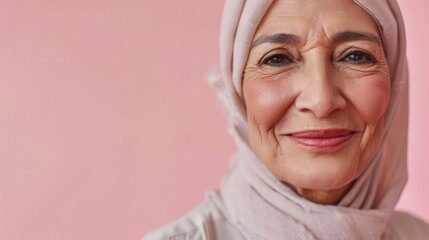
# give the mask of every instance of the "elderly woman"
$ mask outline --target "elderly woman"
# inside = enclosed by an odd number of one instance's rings
[[[429,239],[429,229],[425,223],[410,215],[393,211],[406,182],[406,157],[408,98],[408,79],[405,55],[405,38],[404,25],[397,3],[393,0],[226,0],[221,32],[221,63],[223,82],[216,82],[219,94],[225,105],[230,119],[230,129],[239,149],[233,160],[233,164],[220,190],[208,193],[205,202],[181,219],[144,237],[149,240],[172,239],[401,239]]]

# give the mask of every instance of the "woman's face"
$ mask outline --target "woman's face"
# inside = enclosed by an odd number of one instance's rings
[[[305,190],[328,191],[338,189],[346,189],[352,181],[359,177],[368,165],[379,147],[381,140],[385,112],[389,103],[390,87],[390,75],[377,25],[370,15],[352,1],[338,0],[276,0],[273,4],[257,29],[243,77],[243,92],[249,127],[249,140],[253,149],[275,176],[292,187],[299,193]]]

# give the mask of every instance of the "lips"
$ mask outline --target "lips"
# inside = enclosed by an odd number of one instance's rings
[[[341,145],[347,142],[354,136],[356,132],[348,129],[325,129],[321,130],[313,130],[297,132],[285,135],[287,136],[297,143],[302,145],[306,147],[317,149],[331,149]]]

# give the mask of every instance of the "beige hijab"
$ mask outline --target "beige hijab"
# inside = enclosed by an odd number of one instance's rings
[[[247,137],[247,123],[241,91],[242,74],[247,60],[252,39],[258,25],[273,0],[226,0],[222,22],[220,39],[222,80],[218,79],[214,83],[218,90],[218,94],[224,103],[230,120],[230,132],[237,144],[239,150],[235,156],[230,172],[224,180],[220,193],[211,196],[219,205],[229,221],[233,222],[247,239],[381,239],[389,227],[389,221],[407,180],[407,163],[408,95],[408,80],[407,63],[405,55],[405,33],[403,20],[398,6],[395,0],[355,0],[355,2],[369,13],[378,24],[381,32],[391,74],[392,87],[391,98],[387,113],[382,145],[367,169],[337,206],[319,205],[303,199],[273,176],[250,148]]]

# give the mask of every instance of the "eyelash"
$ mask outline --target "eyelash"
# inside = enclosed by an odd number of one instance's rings
[[[345,54],[346,55],[339,60],[341,61],[345,61],[351,64],[358,64],[356,65],[368,64],[368,63],[372,64],[376,62],[373,56],[363,51],[357,50],[353,50],[349,52]],[[358,60],[353,60],[347,59],[352,56],[363,58],[364,59]]]
[[[286,54],[276,53],[278,54],[273,54],[268,56],[262,60],[262,64],[265,65],[276,67],[279,67],[293,63],[294,61],[291,60],[291,57]],[[278,60],[276,61],[278,62],[271,63],[269,62],[273,60]],[[280,62],[277,61],[282,61]],[[285,62],[286,61],[288,62]]]
[[[361,65],[370,63],[372,64],[376,62],[373,56],[363,51],[359,50],[352,50],[344,55],[344,56],[340,58],[340,61],[345,61],[351,64]],[[267,65],[273,67],[279,67],[287,65],[294,63],[290,56],[286,54],[277,53],[268,56],[262,60],[262,65]],[[352,56],[362,58],[364,59],[357,60],[347,59]],[[274,60],[278,60],[275,62],[270,62]]]

